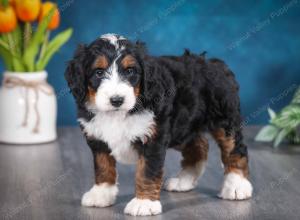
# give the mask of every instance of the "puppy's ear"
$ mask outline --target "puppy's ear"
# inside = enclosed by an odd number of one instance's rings
[[[160,112],[161,109],[164,105],[166,97],[167,87],[166,83],[163,78],[163,68],[159,66],[155,60],[156,59],[154,59],[150,57],[145,57],[142,63],[143,74],[142,79],[141,87],[142,99],[143,102],[145,107],[151,109],[155,112]]]
[[[87,53],[87,49],[86,45],[79,45],[75,53],[73,58],[68,64],[67,68],[65,72],[65,77],[67,81],[71,91],[75,99],[77,104],[81,106],[85,103],[84,102],[87,92],[87,82],[85,74],[85,60]]]

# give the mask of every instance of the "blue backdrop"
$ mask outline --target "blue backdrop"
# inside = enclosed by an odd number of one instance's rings
[[[243,114],[248,124],[266,123],[268,119],[266,110],[267,106],[278,110],[288,102],[300,81],[300,0],[285,1],[259,0],[251,1],[211,0],[207,1],[179,0],[123,1],[112,0],[108,1],[90,0],[66,0],[57,2],[61,10],[62,23],[59,30],[69,27],[74,27],[74,34],[72,38],[59,52],[50,63],[47,69],[49,73],[49,82],[54,86],[57,93],[59,110],[58,119],[58,125],[72,125],[76,123],[76,117],[74,101],[68,91],[63,75],[66,65],[66,61],[70,59],[77,44],[90,42],[102,34],[110,32],[121,34],[132,39],[139,39],[146,42],[150,53],[154,55],[172,54],[177,55],[182,54],[184,48],[189,48],[197,54],[206,49],[209,57],[217,57],[225,60],[230,67],[234,71],[241,86],[241,98]],[[3,72],[3,66],[0,62],[0,72]]]

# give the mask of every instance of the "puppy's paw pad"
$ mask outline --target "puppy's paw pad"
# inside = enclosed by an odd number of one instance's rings
[[[158,200],[153,201],[148,199],[143,199],[133,198],[126,206],[124,212],[126,214],[128,214],[134,216],[143,216],[156,215],[162,213],[162,207],[160,201]]]
[[[225,176],[225,177],[223,185],[221,190],[218,196],[223,199],[234,200],[242,200],[250,198],[252,195],[253,188],[249,180],[238,174],[234,173],[230,173]]]
[[[167,179],[164,185],[164,189],[168,191],[184,192],[189,191],[195,188],[196,186],[196,184],[191,179],[177,178],[171,178]]]
[[[90,190],[83,195],[81,202],[82,206],[93,207],[91,206],[98,207],[105,207],[113,205],[115,201],[118,191],[118,189],[116,185],[109,185],[106,183],[105,183],[98,185],[94,185]]]

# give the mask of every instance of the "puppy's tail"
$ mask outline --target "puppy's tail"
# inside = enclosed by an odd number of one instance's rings
[[[203,62],[207,59],[206,58],[207,51],[204,51],[198,55],[196,54],[191,53],[189,49],[185,49],[184,52],[184,56],[188,57],[192,57],[198,59]]]
[[[199,58],[201,62],[205,62],[206,58],[207,51],[202,51],[204,52],[200,53]]]

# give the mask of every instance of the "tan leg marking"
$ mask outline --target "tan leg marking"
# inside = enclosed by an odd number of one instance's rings
[[[246,199],[251,197],[253,189],[251,184],[248,179],[249,173],[248,165],[248,161],[247,157],[243,157],[238,154],[232,154],[232,152],[236,146],[235,145],[235,140],[231,135],[227,136],[224,129],[220,129],[212,133],[212,134],[221,149],[222,160],[224,165],[225,173],[223,184],[220,192],[218,196],[223,199],[234,200],[241,200]]]
[[[98,153],[96,154],[95,163],[95,180],[96,184],[107,183],[111,184],[115,184],[116,182],[117,175],[116,170],[116,162],[114,158],[110,155],[106,153]]]
[[[145,168],[146,164],[145,160],[142,156],[137,163],[136,180],[136,197],[140,199],[160,200],[160,194],[162,182],[162,178],[163,172],[162,170],[160,175],[154,179],[150,179],[145,176]]]
[[[116,163],[115,159],[107,153],[94,153],[95,179],[95,185],[87,192],[82,196],[81,205],[89,207],[93,206],[100,207],[105,207],[110,206],[114,204],[118,193],[118,188],[116,182],[117,176],[115,167]]]
[[[250,176],[249,175],[248,163],[248,159],[246,157],[242,157],[239,155],[231,154],[235,146],[235,141],[233,137],[231,136],[226,136],[224,129],[220,129],[212,133],[213,136],[221,149],[221,155],[225,170],[225,174],[231,172],[235,172],[241,174],[242,174],[246,177]]]
[[[199,136],[192,144],[185,146],[185,147],[182,152],[183,159],[181,163],[181,164],[183,168],[186,167],[195,166],[196,163],[200,161],[205,161],[207,160],[208,152],[208,142],[206,138],[202,137]]]
[[[137,216],[141,216],[156,215],[162,213],[162,207],[160,201],[159,201],[162,182],[162,178],[163,170],[156,178],[147,178],[145,174],[146,172],[146,163],[145,158],[141,156],[137,163],[136,180],[136,193],[135,191],[136,196],[127,204],[124,210],[125,213],[130,215]]]

